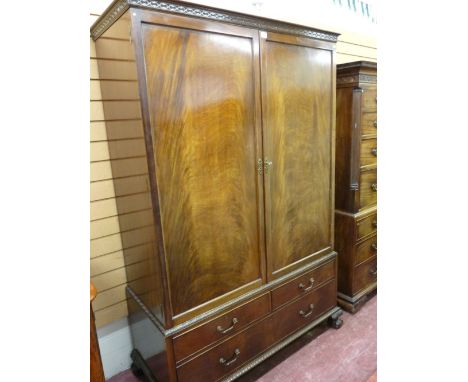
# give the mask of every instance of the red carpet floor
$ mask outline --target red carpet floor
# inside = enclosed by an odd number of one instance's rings
[[[342,317],[344,322],[343,326],[338,330],[332,329],[322,325],[298,339],[252,370],[237,381],[242,382],[358,382],[377,381],[375,374],[377,367],[377,341],[376,337],[377,297],[372,297],[355,316],[345,312]],[[138,381],[128,370],[111,378],[110,382],[134,382]]]

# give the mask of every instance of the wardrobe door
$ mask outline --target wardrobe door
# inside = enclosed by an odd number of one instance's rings
[[[304,38],[272,33],[261,32],[261,67],[265,174],[266,228],[268,278],[274,279],[301,266],[332,250],[333,173],[334,75],[333,62],[334,52],[331,45]]]
[[[261,156],[259,59],[258,31],[176,16],[147,14],[142,16],[141,31],[142,51],[144,58],[151,136],[159,201],[160,216],[171,305],[175,323],[180,322],[259,286],[264,282],[263,209],[262,178],[257,172],[257,158]]]

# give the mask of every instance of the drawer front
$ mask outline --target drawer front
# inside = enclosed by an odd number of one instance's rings
[[[361,134],[364,135],[376,135],[377,133],[377,114],[374,112],[367,113],[366,111],[366,113],[362,113],[361,120]]]
[[[377,228],[377,212],[376,212],[372,214],[363,219],[356,222],[357,228],[357,240],[359,240],[364,237],[372,233],[376,232]]]
[[[215,381],[231,373],[237,368],[263,351],[273,344],[272,331],[272,322],[270,316],[225,341],[177,368],[178,382],[208,382]]]
[[[360,178],[360,209],[362,209],[377,203],[377,170],[372,170],[370,171],[362,171]]]
[[[173,338],[174,352],[176,361],[180,361],[195,352],[209,345],[214,342],[227,337],[232,334],[238,332],[254,321],[267,315],[270,309],[269,294],[267,293],[210,321],[178,336]]]
[[[328,310],[336,306],[337,297],[336,294],[336,280],[332,280],[321,287],[307,294],[298,300],[287,305],[275,312],[273,316],[275,341],[278,341],[295,331],[303,327]]]
[[[373,111],[377,110],[377,89],[375,88],[365,88],[362,97],[362,109],[364,110]]]
[[[360,162],[361,166],[376,165],[377,165],[377,139],[373,138],[371,139],[362,139],[361,141],[360,156]]]
[[[272,307],[275,309],[286,303],[287,303],[296,298],[303,295],[319,286],[321,284],[335,277],[335,259],[298,277],[277,288],[272,291]]]
[[[356,294],[377,280],[377,256],[374,259],[357,266],[354,270],[353,294]]]
[[[360,264],[370,258],[377,255],[377,235],[366,240],[360,244],[356,247],[355,262],[353,262],[357,265]]]

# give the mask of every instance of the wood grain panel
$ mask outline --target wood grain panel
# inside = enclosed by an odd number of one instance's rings
[[[366,135],[364,136],[370,135],[375,136],[377,133],[377,116],[376,112],[370,113],[363,112],[361,118],[361,129],[362,135]]]
[[[372,257],[377,255],[377,235],[374,236],[366,240],[357,246],[356,250],[355,259],[355,264],[358,265]]]
[[[360,166],[367,166],[371,165],[376,166],[377,164],[377,138],[373,138],[369,139],[361,139],[360,158]]]
[[[332,186],[331,182],[332,160],[332,52],[307,46],[296,45],[296,41],[292,38],[290,43],[273,41],[274,36],[269,33],[268,40],[262,38],[262,89],[265,153],[265,161],[272,160],[271,168],[265,174],[265,190],[267,233],[267,245],[270,277],[277,277],[289,266],[313,254],[330,247],[332,240],[330,236]]]
[[[377,172],[376,168],[371,170],[361,172],[359,189],[360,187],[360,208],[361,210],[368,207],[377,204]],[[373,185],[375,185],[375,190],[373,186]]]
[[[177,315],[208,301],[234,290],[262,277],[260,264],[259,211],[256,165],[257,151],[256,131],[257,123],[255,88],[257,82],[255,62],[256,35],[253,31],[249,37],[233,35],[239,28],[223,27],[226,34],[147,24],[143,24],[142,30],[151,123],[155,149],[155,159],[166,255],[168,266],[173,313]],[[191,29],[197,26],[196,21],[190,20]]]

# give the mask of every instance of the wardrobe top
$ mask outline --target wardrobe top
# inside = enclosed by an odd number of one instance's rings
[[[339,34],[281,21],[229,11],[181,1],[135,0],[115,0],[103,13],[95,23],[91,26],[91,36],[95,40],[103,33],[125,12],[130,8],[140,8],[181,15],[222,22],[262,30],[281,33],[286,33],[304,37],[332,42],[336,42]]]

